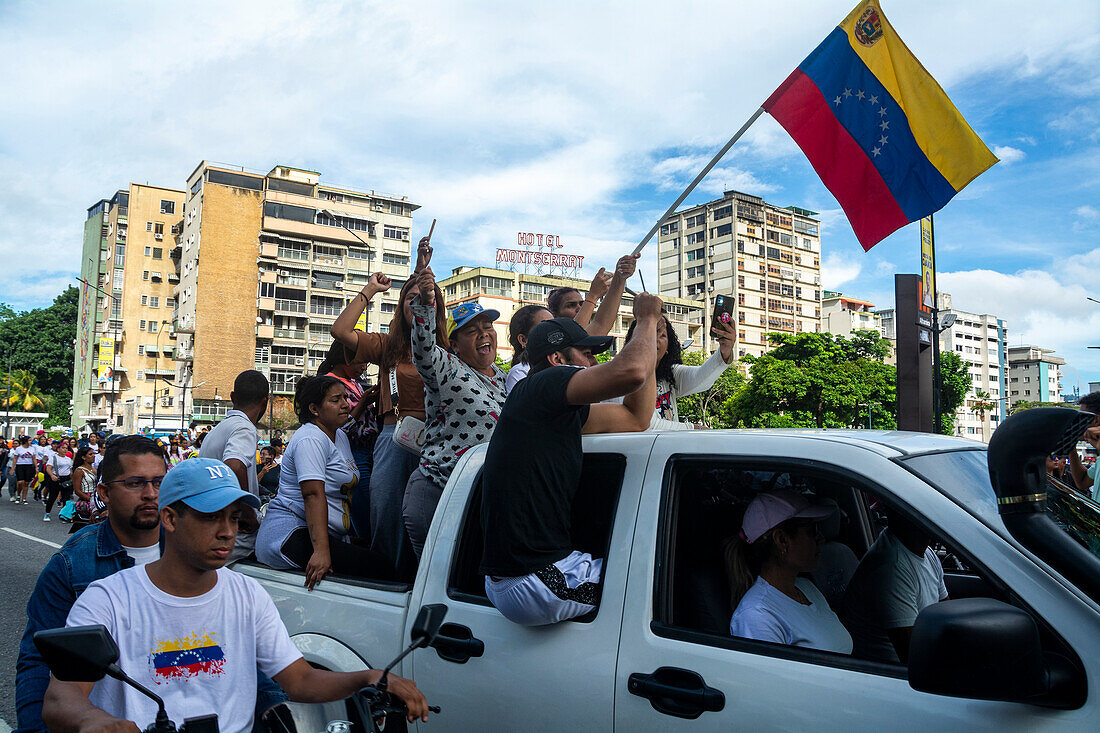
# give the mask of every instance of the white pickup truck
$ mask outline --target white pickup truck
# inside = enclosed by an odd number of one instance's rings
[[[1044,473],[1034,471],[1065,430],[1079,430],[1082,413],[1061,410],[1029,428],[1054,431],[1048,440],[1022,434],[1007,422],[996,433],[1017,442],[1001,446],[997,493],[991,484],[986,445],[956,438],[900,432],[846,431],[701,431],[592,436],[584,438],[585,464],[572,527],[576,547],[606,558],[601,600],[594,614],[554,626],[526,628],[507,621],[488,603],[478,569],[481,553],[479,478],[486,446],[466,452],[442,495],[414,583],[404,586],[333,576],[306,593],[302,575],[245,563],[235,566],[265,585],[306,660],[323,668],[346,670],[384,664],[405,646],[416,610],[426,604],[446,603],[448,614],[435,644],[406,658],[396,672],[411,679],[442,712],[420,727],[426,731],[852,730],[1011,731],[1100,730],[1100,506],[1052,485],[1046,502]],[[950,601],[924,609],[913,632],[909,667],[729,636],[729,591],[721,554],[722,540],[739,530],[741,514],[754,493],[777,485],[837,501],[843,520],[830,523],[815,581],[832,603],[838,602],[856,564],[883,525],[885,505],[928,529],[942,558]],[[304,711],[298,730],[322,729],[327,719],[347,717],[342,703]]]

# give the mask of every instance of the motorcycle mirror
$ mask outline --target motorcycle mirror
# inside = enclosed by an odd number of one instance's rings
[[[119,648],[104,625],[99,625],[40,630],[34,634],[33,641],[54,677],[65,682],[97,682],[107,675],[109,667],[119,660]]]
[[[411,630],[411,641],[419,647],[427,647],[434,641],[442,624],[448,609],[445,604],[429,604],[421,607]]]

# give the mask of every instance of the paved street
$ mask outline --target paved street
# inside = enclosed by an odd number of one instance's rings
[[[0,505],[0,578],[0,613],[8,622],[8,631],[0,637],[0,667],[4,671],[0,676],[0,733],[15,724],[15,669],[19,643],[26,621],[26,603],[41,569],[58,546],[67,541],[70,525],[56,521],[56,508],[51,523],[42,522],[44,507],[40,504],[16,505],[9,502],[6,485]]]

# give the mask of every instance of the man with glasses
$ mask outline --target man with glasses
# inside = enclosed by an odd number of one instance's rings
[[[21,642],[16,674],[16,701],[19,731],[42,731],[46,729],[41,717],[42,703],[50,678],[49,671],[33,643],[33,634],[39,630],[63,627],[75,600],[92,582],[109,576],[125,568],[145,565],[160,558],[162,547],[159,510],[159,489],[166,472],[162,450],[151,440],[137,434],[112,440],[104,453],[97,492],[108,508],[107,520],[87,527],[75,534],[50,560],[40,575],[27,606],[28,622]],[[257,709],[260,714],[285,700],[285,693],[264,677]]]

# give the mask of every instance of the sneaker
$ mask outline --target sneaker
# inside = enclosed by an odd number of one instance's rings
[[[18,501],[17,497],[13,496],[9,499],[11,500],[9,501],[13,503]]]
[[[21,501],[22,506],[23,505],[27,505],[29,503],[25,499]]]
[[[51,520],[50,513],[49,515],[48,513],[44,515],[43,520],[45,522],[50,522]]]

